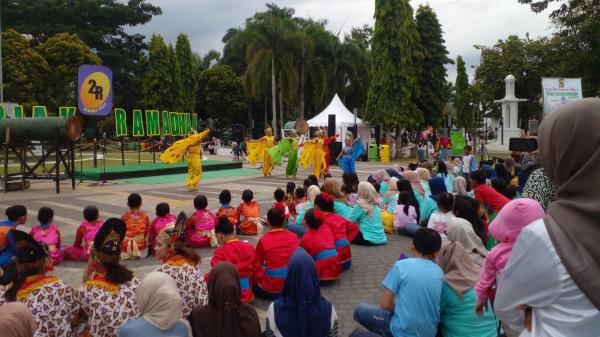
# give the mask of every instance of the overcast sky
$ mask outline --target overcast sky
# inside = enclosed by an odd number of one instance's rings
[[[203,55],[210,49],[222,50],[221,39],[228,28],[241,26],[246,18],[252,16],[255,12],[265,10],[265,2],[273,2],[282,7],[293,7],[297,16],[328,20],[328,30],[336,32],[341,30],[342,34],[349,32],[351,28],[365,24],[374,25],[374,0],[280,0],[276,1],[254,0],[148,0],[162,8],[163,14],[155,18],[145,26],[135,28],[134,31],[143,33],[149,38],[152,33],[160,33],[169,42],[174,43],[178,33],[183,32],[189,36],[193,50]],[[551,34],[552,29],[547,12],[535,14],[525,5],[520,5],[517,0],[411,0],[412,7],[416,9],[420,4],[427,3],[435,10],[445,33],[446,45],[452,58],[462,55],[465,60],[470,75],[472,75],[471,66],[479,64],[479,52],[473,48],[474,44],[491,46],[498,40],[513,34],[523,36],[528,32],[533,37]],[[448,66],[448,79],[454,81],[456,75],[454,66]]]

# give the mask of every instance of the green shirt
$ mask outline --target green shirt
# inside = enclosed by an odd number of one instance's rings
[[[336,200],[335,202],[334,200],[334,212],[339,215],[348,220],[349,220],[350,216],[352,212],[352,208],[348,205],[342,202]]]
[[[352,210],[349,221],[357,223],[364,238],[374,244],[383,244],[387,243],[387,238],[385,234],[381,217],[381,212],[379,207],[375,206],[373,210],[373,216],[369,217],[365,212],[360,205],[356,205]]]
[[[444,337],[497,337],[497,323],[493,311],[489,308],[482,317],[478,317],[475,312],[476,296],[474,289],[472,288],[466,291],[462,300],[446,282],[444,283],[440,308],[441,316],[441,332]]]

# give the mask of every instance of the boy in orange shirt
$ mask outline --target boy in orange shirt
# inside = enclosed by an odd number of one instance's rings
[[[251,235],[262,234],[263,230],[262,225],[260,222],[260,207],[258,203],[253,200],[253,192],[248,189],[243,191],[242,196],[243,202],[238,206],[237,211],[237,217],[240,229],[240,235]]]
[[[219,218],[222,216],[224,216],[233,224],[236,229],[236,234],[239,234],[239,229],[237,216],[236,212],[238,211],[230,205],[232,197],[229,190],[223,190],[219,195],[219,202],[221,206],[216,213],[216,217]]]
[[[140,210],[142,203],[142,197],[137,193],[131,193],[128,198],[127,205],[131,209],[120,218],[126,223],[126,232],[125,237],[121,245],[121,259],[136,259],[145,258],[148,253],[148,238],[150,226],[150,221],[146,212]]]

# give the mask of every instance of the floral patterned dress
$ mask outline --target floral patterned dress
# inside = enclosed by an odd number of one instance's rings
[[[27,278],[17,293],[17,300],[26,304],[30,310],[34,318],[36,324],[35,337],[72,337],[71,321],[79,309],[76,300],[76,291],[59,279],[53,276],[39,274],[27,277]],[[5,299],[4,288],[0,288],[0,305],[5,304]]]
[[[105,279],[103,275],[96,275],[89,280],[79,289],[78,298],[79,305],[88,317],[88,323],[89,335],[95,337],[116,337],[119,327],[128,320],[139,316],[139,311],[137,307],[135,293],[141,282],[139,279],[135,278],[121,285],[115,284]]]
[[[176,256],[166,260],[164,264],[157,268],[156,271],[165,273],[172,277],[176,282],[178,287],[179,292],[183,300],[183,317],[187,317],[195,307],[208,304],[208,293],[206,283],[203,276],[198,266],[193,265],[190,261],[180,256]]]

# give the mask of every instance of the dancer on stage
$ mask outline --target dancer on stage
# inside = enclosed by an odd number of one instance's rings
[[[264,166],[262,167],[264,176],[270,176],[271,172],[273,168],[273,164],[272,160],[268,154],[268,150],[275,145],[275,139],[273,135],[273,131],[271,127],[267,127],[265,130],[265,136],[264,136],[258,140],[248,141],[247,144],[248,154],[247,159],[251,164],[255,164],[262,161]]]
[[[364,152],[364,148],[362,142],[359,137],[355,138],[351,132],[347,132],[345,139],[345,147],[339,155],[337,159],[338,164],[345,174],[356,173],[355,162]]]
[[[296,133],[293,129],[287,139],[289,140],[291,147],[288,153],[288,161],[286,169],[286,178],[291,176],[296,179],[298,164],[298,145],[299,141]]]
[[[300,158],[300,162],[303,168],[307,168],[311,164],[313,167],[313,174],[317,177],[321,177],[326,171],[326,153],[324,149],[324,139],[320,135],[322,134],[322,130],[318,130],[316,137],[304,143],[302,151]]]
[[[326,133],[326,131],[325,130],[321,130],[321,135],[320,135],[323,139],[323,148],[326,154],[325,159],[325,171],[323,172],[329,172],[329,165],[331,157],[331,153],[330,144],[336,140],[338,135],[336,134],[332,136],[328,137],[325,137]]]
[[[163,162],[169,164],[174,164],[180,162],[183,157],[187,152],[188,156],[187,161],[188,169],[188,176],[186,180],[186,185],[189,192],[197,190],[197,186],[202,176],[202,172],[201,157],[202,157],[201,144],[202,140],[210,133],[210,128],[200,133],[196,133],[184,139],[177,141],[161,154],[160,159]]]

